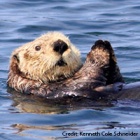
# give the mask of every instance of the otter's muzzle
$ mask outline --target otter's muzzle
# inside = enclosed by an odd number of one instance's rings
[[[61,54],[61,55],[68,49],[68,45],[63,41],[59,39],[59,41],[58,39],[55,43],[54,41],[54,46],[53,50]]]
[[[56,66],[66,66],[68,64],[61,58],[56,64]]]

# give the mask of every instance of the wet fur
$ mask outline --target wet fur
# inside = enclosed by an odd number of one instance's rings
[[[19,70],[18,59],[16,58],[12,58],[12,65],[10,66],[10,70],[8,80],[8,85],[18,91],[21,92],[32,94],[40,96],[47,98],[59,98],[67,96],[79,96],[91,98],[98,98],[106,96],[110,92],[115,92],[114,83],[117,82],[124,82],[123,78],[118,67],[116,58],[113,50],[109,42],[107,41],[98,40],[95,43],[92,47],[90,52],[88,54],[85,62],[81,68],[71,77],[58,82],[46,84],[36,78],[37,79],[31,79],[27,76],[22,74],[23,73]]]

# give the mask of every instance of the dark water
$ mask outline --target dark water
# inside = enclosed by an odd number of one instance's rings
[[[90,107],[75,106],[69,105],[48,104],[43,100],[32,97],[21,96],[17,94],[10,95],[7,91],[6,82],[10,55],[13,50],[23,44],[30,41],[39,36],[49,31],[60,31],[68,35],[73,43],[81,50],[83,60],[93,44],[97,39],[109,40],[112,44],[118,59],[119,66],[126,82],[140,81],[140,67],[139,63],[140,55],[140,1],[124,0],[84,0],[86,1],[62,0],[59,1],[55,0],[5,0],[0,2],[0,140],[16,140],[21,139],[25,140],[72,139],[93,139],[134,140],[140,139],[140,102],[132,101],[120,101],[113,106],[102,103],[98,105]],[[93,133],[95,136],[89,136],[82,133]],[[123,133],[128,133],[129,136],[118,136]],[[67,138],[66,133],[68,133],[73,136]],[[133,132],[133,137],[129,134]],[[134,133],[139,133],[136,137]],[[113,136],[116,132],[117,136]]]

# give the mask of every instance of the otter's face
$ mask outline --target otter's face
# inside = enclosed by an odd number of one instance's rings
[[[67,37],[62,34],[58,32],[51,32],[49,33],[44,35],[31,42],[28,43],[15,50],[13,54],[14,60],[15,58],[17,59],[18,67],[23,76],[34,80],[38,80],[43,82],[46,83],[49,81],[55,81],[68,77],[72,75],[78,70],[81,65],[80,53],[77,48],[73,45]]]

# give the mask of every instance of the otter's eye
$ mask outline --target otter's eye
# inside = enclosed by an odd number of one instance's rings
[[[40,46],[36,46],[35,49],[37,51],[38,51],[42,48]]]

